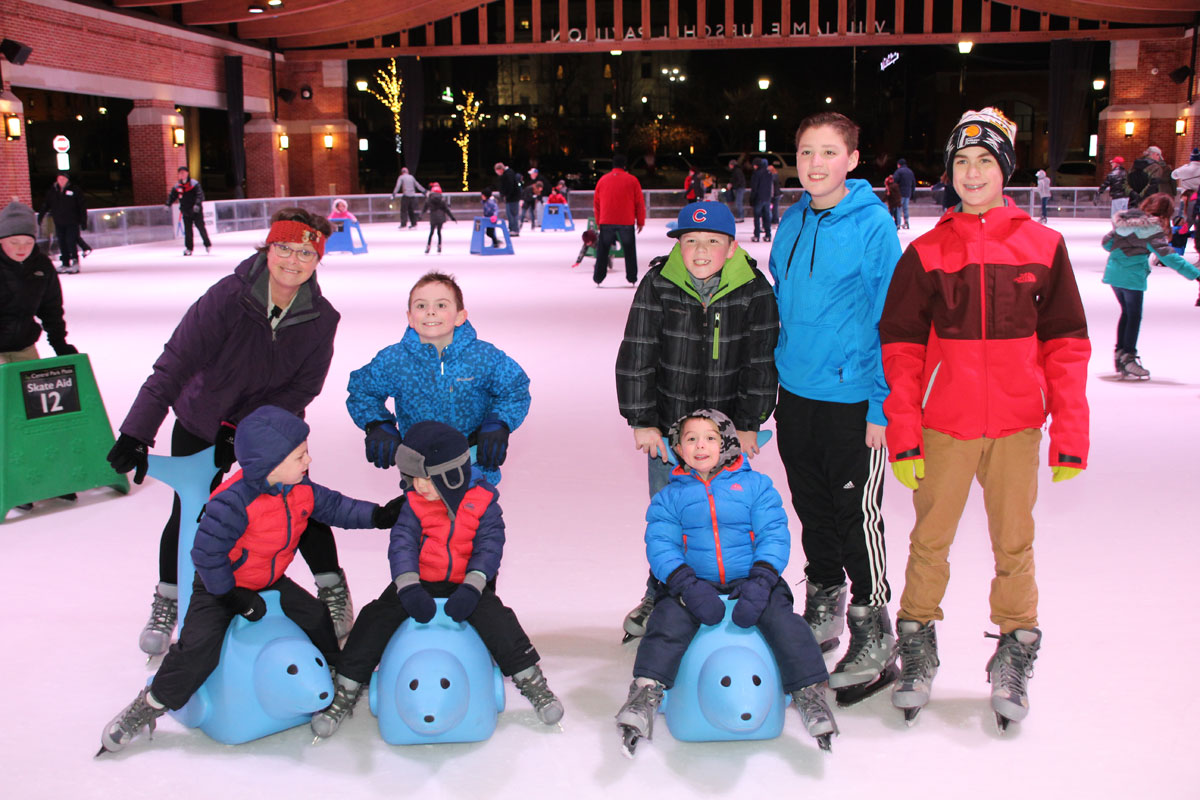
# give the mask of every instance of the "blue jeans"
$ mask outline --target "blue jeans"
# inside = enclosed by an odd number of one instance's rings
[[[670,479],[670,474],[674,467],[670,464],[655,456],[648,456],[648,474],[649,494],[651,499],[669,483]]]
[[[1129,200],[1128,196],[1123,198],[1112,198],[1111,205],[1111,212],[1114,216],[1119,211],[1127,210],[1129,205]]]
[[[1041,215],[1042,219],[1047,219],[1048,205],[1050,197],[1041,197]]]
[[[754,224],[754,237],[760,236],[760,222],[762,227],[762,230],[766,237],[770,237],[771,233],[771,221],[770,200],[756,201],[753,206]]]
[[[1117,326],[1117,348],[1133,355],[1137,354],[1137,341],[1139,334],[1142,315],[1144,293],[1139,290],[1124,289],[1113,286],[1113,290],[1119,303],[1121,311]]]
[[[793,609],[793,597],[786,583],[781,578],[772,590],[766,607],[756,626],[766,640],[778,664],[784,691],[790,693],[809,685],[827,680],[828,676],[820,648],[808,624]],[[664,584],[660,584],[660,594],[647,624],[646,632],[638,648],[633,673],[635,677],[651,678],[672,688],[682,659],[701,623],[682,604],[678,598],[669,595]],[[742,581],[737,580],[717,589],[723,592],[731,590]]]
[[[731,204],[731,209],[737,221],[742,221],[744,218],[744,201],[745,187],[741,188],[733,189],[734,195],[734,199]]]
[[[902,196],[901,199],[901,212],[904,227],[908,227],[909,223],[909,206],[910,198]]]
[[[506,215],[509,227],[510,234],[518,234],[520,227],[520,205],[519,201],[505,202]]]

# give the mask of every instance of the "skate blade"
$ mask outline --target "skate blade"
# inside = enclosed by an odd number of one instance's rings
[[[641,638],[640,635],[630,634],[632,633],[624,632],[622,640],[622,645],[639,638]]]
[[[999,734],[1005,734],[1008,730],[1009,725],[1013,721],[998,712],[994,712],[996,727]]]
[[[634,758],[637,744],[641,737],[633,728],[623,725],[618,725],[622,736],[622,741],[621,745],[623,754],[627,758],[631,759]]]
[[[910,727],[914,725],[921,710],[920,706],[915,708],[907,708],[903,709],[905,724]]]
[[[842,708],[852,706],[873,696],[891,684],[897,679],[899,672],[895,665],[891,665],[886,668],[872,682],[845,687],[835,690],[836,702],[838,706]]]
[[[109,750],[102,744],[101,747],[97,753],[95,754],[94,758],[97,758],[108,752],[114,752]]]
[[[826,753],[831,753],[831,744],[832,734],[823,734],[816,737],[819,748]]]

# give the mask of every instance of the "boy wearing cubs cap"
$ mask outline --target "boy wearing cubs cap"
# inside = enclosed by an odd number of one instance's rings
[[[945,162],[962,202],[908,247],[897,265],[880,322],[884,370],[891,391],[885,403],[888,444],[896,477],[913,492],[916,515],[897,623],[901,675],[893,688],[893,702],[910,722],[928,701],[939,661],[933,622],[944,618],[940,605],[949,579],[948,553],[973,480],[982,485],[996,567],[990,593],[991,620],[1000,627],[997,649],[987,666],[996,721],[1001,730],[1028,714],[1027,684],[1040,643],[1032,545],[1041,429],[1049,416],[1049,461],[1055,483],[1076,476],[1088,465],[1088,408],[1085,391],[1090,346],[1083,308],[1062,235],[1037,223],[1002,195],[1014,167],[1015,125],[994,108],[964,113],[945,147]]]
[[[675,229],[667,233],[678,241],[667,256],[654,259],[635,292],[615,368],[619,409],[632,428],[636,447],[647,454],[650,497],[654,496],[671,479],[667,445],[662,436],[673,422],[697,407],[715,408],[732,418],[743,453],[757,455],[757,431],[774,409],[778,384],[773,355],[778,335],[778,314],[770,284],[736,240],[734,216],[722,202],[692,202],[680,211]],[[651,577],[644,599],[625,619],[626,638],[640,636],[654,603],[656,581]]]

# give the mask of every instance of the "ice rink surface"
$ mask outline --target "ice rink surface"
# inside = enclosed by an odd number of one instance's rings
[[[417,277],[434,267],[458,276],[477,333],[518,360],[532,378],[532,412],[513,437],[500,491],[509,536],[498,588],[541,652],[544,672],[567,708],[561,729],[542,726],[509,681],[507,708],[492,739],[478,744],[395,747],[384,744],[365,700],[333,739],[314,746],[307,726],[231,748],[164,717],[152,742],[143,735],[122,753],[94,759],[102,726],[130,700],[153,672],[136,646],[157,576],[157,541],[170,505],[170,490],[150,479],[124,498],[108,490],[89,490],[74,506],[55,500],[10,513],[0,532],[6,567],[0,589],[7,651],[0,743],[5,798],[26,798],[403,797],[492,799],[539,797],[842,797],[846,798],[1195,797],[1200,778],[1194,751],[1198,690],[1177,671],[1200,662],[1191,597],[1198,554],[1200,476],[1195,457],[1200,429],[1200,316],[1196,285],[1161,267],[1151,278],[1138,350],[1153,379],[1142,384],[1115,380],[1111,358],[1118,304],[1102,277],[1106,221],[1051,221],[1066,237],[1087,311],[1094,352],[1087,385],[1092,417],[1090,469],[1072,482],[1052,485],[1043,465],[1036,546],[1044,643],[1031,686],[1031,714],[1002,737],[995,732],[984,667],[994,648],[986,598],[993,569],[979,489],[973,491],[951,557],[953,572],[938,633],[942,661],[931,703],[909,729],[885,692],[836,716],[842,732],[822,755],[791,709],[783,736],[767,742],[690,744],[674,741],[662,720],[632,762],[621,757],[613,716],[625,698],[635,649],[620,645],[622,617],[641,596],[646,570],[642,534],[646,497],[645,463],[616,407],[613,366],[632,292],[618,267],[599,290],[591,283],[591,260],[572,270],[580,233],[523,231],[513,256],[469,256],[470,210],[447,227],[444,253],[423,255],[427,226],[365,225],[368,255],[330,254],[317,271],[323,291],[343,315],[326,389],[309,408],[313,479],[354,496],[383,502],[396,493],[396,476],[364,461],[362,436],[345,411],[347,374],[404,334],[406,294]],[[264,233],[218,234],[212,254],[183,258],[180,242],[95,251],[78,275],[62,276],[70,341],[89,355],[115,429],[183,312],[204,290],[243,260]],[[386,531],[337,531],[340,552],[357,608],[378,594],[389,581]],[[913,515],[909,494],[889,475],[884,495],[890,573],[897,608]],[[669,249],[664,220],[652,220],[637,239],[642,266]],[[789,495],[773,443],[752,463]],[[793,515],[793,560],[785,575],[802,598],[803,556]],[[742,226],[745,247],[765,272],[770,244],[749,243],[749,225]],[[305,564],[298,558],[288,574],[311,589]],[[171,419],[160,430],[155,452],[167,453]],[[916,219],[903,244],[932,225],[933,219]]]

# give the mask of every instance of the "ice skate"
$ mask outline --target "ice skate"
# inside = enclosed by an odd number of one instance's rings
[[[929,702],[933,680],[939,664],[935,629],[932,621],[923,624],[908,620],[897,620],[898,639],[897,646],[900,663],[900,674],[892,689],[892,704],[902,710],[907,724],[913,724],[920,710]]]
[[[893,682],[899,673],[896,668],[895,639],[886,606],[852,605],[846,610],[850,639],[848,650],[830,675],[829,684],[836,692],[837,704],[844,707],[857,703],[875,694]]]
[[[823,653],[838,646],[845,622],[845,612],[847,600],[847,588],[845,584],[832,587],[825,587],[810,580],[806,585],[806,603],[803,617],[810,626]]]
[[[317,598],[329,608],[334,625],[336,635],[339,640],[344,639],[349,633],[354,621],[354,614],[352,601],[345,578],[344,571],[340,569],[336,572],[313,575],[318,587]]]
[[[792,692],[792,699],[800,713],[808,733],[816,739],[821,750],[831,753],[831,738],[839,733],[833,714],[826,698],[827,682],[820,682]]]
[[[1121,363],[1126,353],[1127,352],[1118,347],[1114,349],[1114,373],[1121,374]]]
[[[991,704],[995,715],[998,731],[1004,733],[1011,722],[1021,722],[1029,712],[1028,691],[1028,680],[1033,674],[1033,665],[1040,647],[1042,635],[1038,628],[1016,630],[1010,633],[998,635],[984,634],[988,638],[998,638],[997,650],[987,664],[988,680],[992,687]]]
[[[117,752],[121,750],[140,733],[143,727],[148,727],[148,738],[152,739],[156,724],[156,719],[166,712],[166,708],[151,702],[150,687],[145,687],[137,696],[134,701],[108,723],[101,735],[102,746],[96,754],[97,757],[106,752]]]
[[[431,247],[428,243],[424,251],[425,254],[429,254],[431,249]]]
[[[314,743],[320,739],[328,738],[336,732],[346,717],[352,715],[355,706],[359,699],[364,687],[362,683],[356,682],[339,675],[335,680],[335,693],[332,703],[326,708],[313,714],[310,721],[310,726],[315,736]]]
[[[513,676],[514,683],[523,696],[532,704],[540,721],[547,725],[553,725],[559,722],[565,713],[562,703],[548,687],[546,680],[538,664],[520,672]]]
[[[653,589],[648,588],[639,605],[628,613],[623,623],[624,634],[622,644],[644,635],[648,619],[653,610],[655,603],[655,593]]]
[[[1134,353],[1123,353],[1118,368],[1120,373],[1121,379],[1146,380],[1150,379],[1150,373],[1142,365],[1138,356]]]
[[[178,592],[176,585],[160,581],[155,590],[150,616],[139,638],[139,648],[151,658],[165,654],[170,646],[172,635],[176,625],[178,610],[177,602]]]
[[[635,679],[630,686],[628,698],[616,716],[617,726],[622,738],[622,748],[625,755],[630,758],[634,756],[637,743],[641,738],[652,739],[653,725],[656,713],[666,687],[657,681],[644,682],[648,679]]]
[[[190,249],[186,249],[182,252],[184,256],[191,256],[194,252]]]

